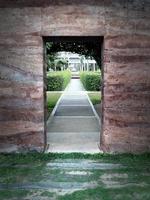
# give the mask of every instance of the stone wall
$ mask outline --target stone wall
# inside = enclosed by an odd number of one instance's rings
[[[41,0],[37,1],[33,0],[13,0],[0,0],[0,101],[0,150],[5,152],[8,151],[25,151],[32,150],[43,151],[45,146],[44,98],[43,65],[43,36],[104,36],[104,64],[103,68],[104,72],[103,77],[104,78],[103,87],[104,96],[103,101],[103,123],[101,137],[101,147],[104,151],[111,152],[142,152],[150,150],[150,51],[150,2],[147,0],[124,0],[126,1],[114,0]]]

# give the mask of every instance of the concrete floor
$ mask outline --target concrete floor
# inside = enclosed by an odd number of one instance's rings
[[[100,130],[100,124],[99,119],[88,97],[86,92],[83,87],[79,79],[72,79],[69,85],[62,95],[58,103],[54,109],[54,111],[48,120],[47,125],[47,139],[49,146],[48,152],[78,152],[91,153],[95,153],[99,152]]]

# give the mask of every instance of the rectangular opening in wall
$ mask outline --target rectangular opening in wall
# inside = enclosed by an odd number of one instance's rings
[[[76,152],[95,153],[99,152],[100,139],[102,115],[101,103],[102,95],[101,91],[102,79],[102,55],[103,37],[93,36],[87,36],[83,37],[75,36],[58,36],[54,37],[44,37],[44,58],[45,90],[45,111],[46,133],[47,152]]]

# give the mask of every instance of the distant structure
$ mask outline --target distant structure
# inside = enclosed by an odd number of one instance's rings
[[[68,67],[70,70],[75,72],[76,71],[95,71],[97,69],[97,65],[95,60],[90,58],[86,58],[85,56],[75,53],[67,52],[59,52],[58,51],[57,56],[59,59],[64,59],[68,61]]]

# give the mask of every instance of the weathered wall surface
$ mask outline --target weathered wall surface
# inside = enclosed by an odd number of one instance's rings
[[[2,8],[0,11],[0,76],[0,124],[0,149],[6,151],[21,151],[36,150],[41,151],[44,146],[44,114],[43,110],[44,106],[43,95],[43,42],[41,37],[35,33],[40,32],[41,24],[41,20],[40,9],[28,8]]]
[[[0,151],[16,151],[35,150],[42,151],[44,147],[45,136],[44,131],[44,114],[43,69],[43,45],[42,36],[90,36],[104,36],[104,91],[103,108],[104,112],[103,121],[103,131],[101,137],[101,147],[104,151],[113,152],[142,152],[150,150],[150,49],[150,16],[149,12],[150,8],[150,2],[147,0],[127,0],[123,1],[115,0],[69,0],[57,0],[53,1],[49,0],[45,0],[33,1],[35,0],[19,1],[1,0],[0,3],[0,100]]]

